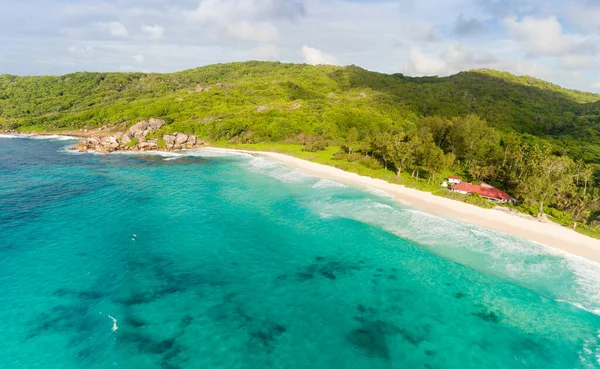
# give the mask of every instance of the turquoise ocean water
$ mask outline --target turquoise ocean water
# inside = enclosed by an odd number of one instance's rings
[[[0,368],[533,368],[600,368],[600,265],[517,238],[459,222],[429,215],[394,202],[384,193],[360,191],[335,182],[307,176],[262,158],[209,151],[166,155],[95,155],[66,153],[63,149],[71,141],[0,138]]]

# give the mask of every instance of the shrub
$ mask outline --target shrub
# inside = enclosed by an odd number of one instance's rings
[[[324,138],[320,136],[314,136],[301,134],[298,137],[300,140],[303,147],[301,151],[310,152],[316,152],[325,150],[328,146],[328,142]]]
[[[135,138],[130,141],[130,142],[126,144],[126,146],[131,147],[133,147],[139,144],[139,139],[137,138]]]

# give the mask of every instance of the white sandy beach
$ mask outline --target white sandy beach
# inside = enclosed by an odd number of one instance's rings
[[[453,200],[370,177],[363,176],[336,168],[300,159],[280,153],[250,151],[226,149],[217,149],[264,156],[309,175],[337,181],[351,186],[363,188],[367,187],[382,190],[392,195],[400,202],[404,204],[410,203],[413,208],[432,214],[448,218],[452,218],[524,238],[592,260],[600,263],[600,241],[576,232],[570,229],[551,222],[545,223],[525,218],[498,210],[480,208],[476,206]]]

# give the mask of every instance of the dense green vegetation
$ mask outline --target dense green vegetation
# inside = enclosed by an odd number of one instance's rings
[[[442,176],[455,172],[474,182],[488,182],[506,191],[519,200],[521,210],[538,215],[544,210],[554,219],[564,224],[579,223],[589,234],[600,221],[600,197],[596,177],[600,162],[600,95],[570,90],[536,79],[487,70],[464,72],[445,78],[431,77],[417,78],[371,72],[357,67],[315,66],[261,62],[216,65],[170,74],[116,73],[79,73],[57,77],[32,77],[0,76],[0,122],[7,128],[25,131],[75,131],[106,126],[111,130],[122,129],[142,119],[153,117],[165,119],[169,123],[158,134],[177,131],[196,134],[208,140],[236,144],[277,143],[298,144],[307,153],[324,152],[340,166],[373,171],[372,175],[418,186],[438,186]],[[331,153],[332,144],[342,148]]]

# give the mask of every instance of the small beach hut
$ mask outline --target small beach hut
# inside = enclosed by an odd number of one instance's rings
[[[451,176],[447,178],[447,182],[451,184],[460,184],[462,181],[461,177]]]

